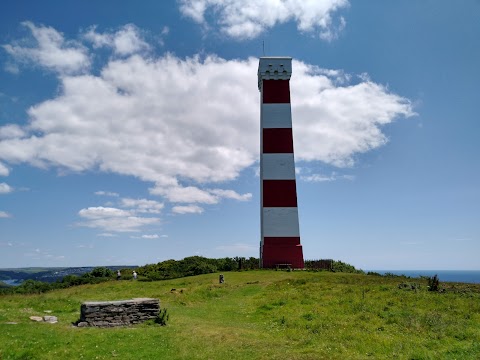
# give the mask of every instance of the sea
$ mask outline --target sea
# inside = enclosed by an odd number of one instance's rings
[[[383,274],[389,273],[397,275],[404,275],[410,277],[415,278],[423,276],[428,277],[438,276],[440,282],[451,282],[474,283],[480,283],[480,270],[471,270],[467,271],[461,270],[367,270]]]
[[[17,286],[21,284],[22,280],[14,279],[10,279],[8,280],[2,280],[2,282],[8,285],[15,286]]]

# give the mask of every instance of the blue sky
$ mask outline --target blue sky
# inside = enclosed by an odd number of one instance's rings
[[[0,5],[0,267],[143,264],[195,255],[211,257],[258,256],[259,236],[259,98],[256,75],[259,55],[294,57],[291,93],[301,239],[306,259],[332,258],[345,261],[363,269],[479,269],[480,237],[480,151],[478,113],[480,69],[480,1],[469,0],[458,3],[445,0],[406,2],[328,0],[312,2],[244,0],[121,1],[3,1]]]

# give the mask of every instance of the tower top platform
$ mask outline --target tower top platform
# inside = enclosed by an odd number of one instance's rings
[[[291,76],[292,72],[292,57],[260,57],[259,61],[258,76],[258,87],[261,92],[262,80],[289,80]]]

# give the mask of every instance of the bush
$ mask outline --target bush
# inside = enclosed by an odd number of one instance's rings
[[[155,319],[155,323],[162,326],[166,326],[168,321],[169,321],[169,315],[166,308],[165,308],[161,310]]]
[[[433,277],[429,277],[427,281],[428,283],[428,290],[431,291],[439,291],[440,289],[440,283],[437,275],[436,273]]]
[[[108,268],[104,267],[95,267],[90,273],[92,277],[102,278],[107,277],[112,277],[114,274],[114,272]]]
[[[361,270],[358,270],[352,265],[345,263],[341,261],[333,261],[332,266],[332,270],[333,272],[352,273],[362,274],[365,273]]]

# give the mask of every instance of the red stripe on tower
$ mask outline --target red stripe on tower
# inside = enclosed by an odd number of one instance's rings
[[[291,128],[263,128],[263,153],[293,153],[293,136]]]
[[[267,180],[263,179],[263,207],[297,207],[296,184],[295,180]]]
[[[261,224],[260,265],[264,268],[273,268],[280,264],[288,264],[294,268],[304,268],[303,250],[300,241],[296,187],[293,140],[289,82],[291,75],[291,57],[262,57],[259,62],[258,77],[258,86],[261,93],[261,152],[260,167],[261,189]]]

